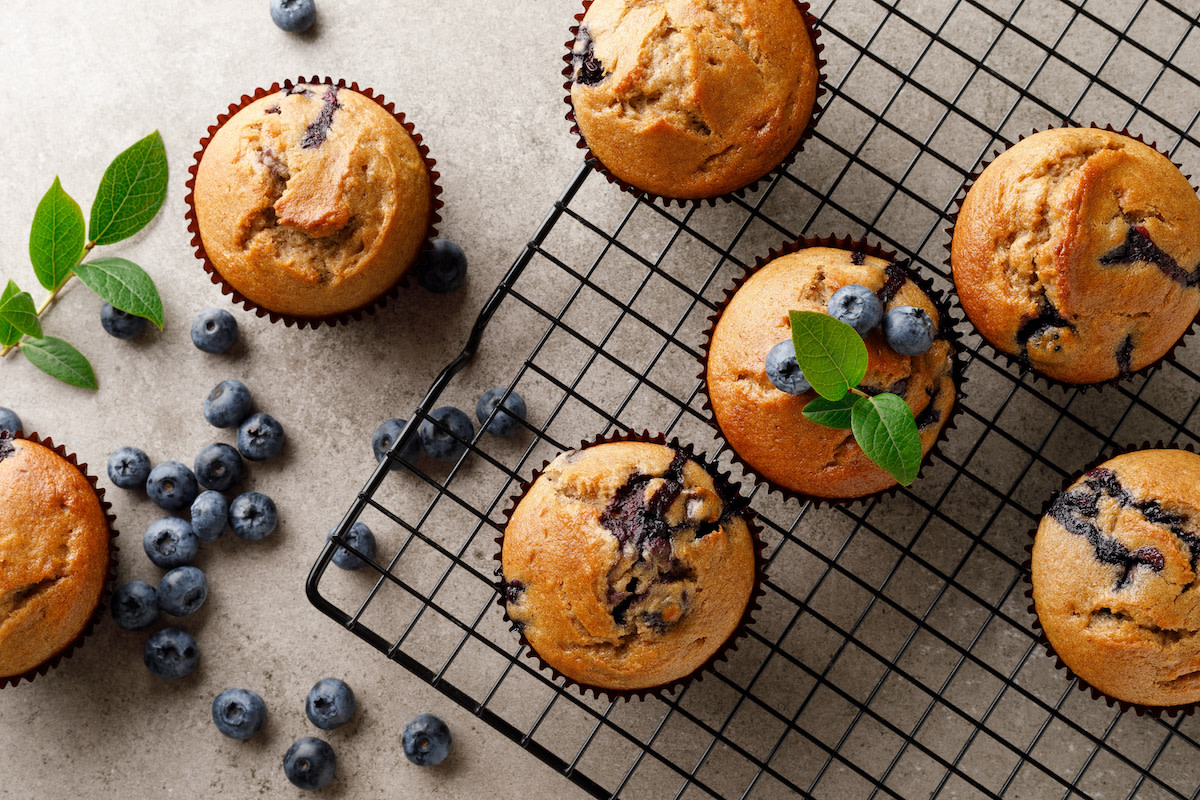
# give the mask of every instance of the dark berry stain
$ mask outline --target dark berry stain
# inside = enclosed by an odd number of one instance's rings
[[[518,603],[525,589],[524,583],[517,579],[513,579],[504,584],[504,593],[506,601],[513,604]]]
[[[636,578],[631,578],[624,586],[610,588],[607,597],[615,624],[624,626],[631,613],[636,613],[638,604],[649,596],[651,584],[673,583],[693,578],[692,571],[673,556],[672,538],[689,525],[686,518],[675,528],[666,521],[666,513],[684,490],[683,470],[688,460],[684,453],[677,452],[663,476],[635,475],[616,491],[608,506],[600,515],[600,524],[610,531],[624,547],[635,548],[638,554],[635,565],[650,565],[658,574],[649,584],[643,584]],[[679,621],[686,612],[687,597],[685,592],[680,595],[685,605],[678,617],[672,621],[665,620],[660,612],[646,610],[638,618],[658,633]],[[719,522],[705,522],[696,528],[695,537],[700,539],[721,527]],[[741,507],[722,496],[724,519]],[[657,490],[647,496],[647,486],[655,480],[662,480]]]
[[[1142,566],[1157,572],[1165,567],[1165,558],[1160,550],[1149,545],[1132,552],[1114,538],[1106,535],[1090,521],[1099,513],[1100,498],[1108,496],[1122,508],[1130,508],[1140,512],[1148,522],[1166,527],[1188,548],[1191,570],[1195,570],[1200,551],[1200,536],[1185,530],[1186,519],[1180,514],[1164,510],[1156,500],[1138,500],[1122,485],[1111,470],[1101,467],[1090,471],[1084,480],[1084,487],[1058,494],[1047,513],[1070,533],[1086,537],[1093,548],[1096,558],[1102,563],[1118,567],[1119,571],[1115,588],[1119,590],[1128,584],[1136,567]]]
[[[935,404],[941,392],[940,385],[935,385],[926,389],[928,397],[928,403],[915,418],[914,420],[918,430],[923,430],[938,423],[941,418],[941,411]]]
[[[885,270],[885,283],[876,294],[885,307],[893,300],[896,294],[906,282],[908,278],[906,267],[911,262],[907,261],[888,264]],[[856,252],[856,256],[861,255]]]
[[[865,253],[858,251],[854,251],[851,256],[851,263],[854,265],[862,265],[865,261]]]
[[[1200,281],[1200,268],[1189,273],[1181,267],[1174,258],[1160,248],[1152,241],[1146,228],[1141,225],[1132,225],[1128,230],[1125,241],[1099,258],[1099,263],[1106,266],[1129,263],[1142,262],[1153,263],[1169,278],[1187,288],[1195,287]]]
[[[285,96],[299,95],[304,96],[310,96],[310,90],[305,86],[299,85],[301,86],[296,86],[288,87],[285,91]]]
[[[1132,370],[1133,343],[1131,335],[1127,335],[1115,352],[1115,358],[1120,375],[1125,376],[1129,375]]]
[[[1016,341],[1020,349],[1020,360],[1025,366],[1029,366],[1028,344],[1031,339],[1057,328],[1065,328],[1074,330],[1074,326],[1063,317],[1048,299],[1044,299],[1044,304],[1035,315],[1029,315],[1023,319],[1016,333]]]
[[[266,114],[281,114],[281,109],[279,105],[274,105],[265,109],[264,112]]]
[[[0,461],[1,461],[15,453],[15,448],[12,443],[12,439],[8,432],[0,433]]]
[[[323,104],[316,120],[308,126],[301,140],[301,148],[306,149],[312,149],[321,146],[325,141],[332,123],[335,111],[342,107],[337,101],[337,87],[330,87],[324,94],[322,98]]]
[[[586,27],[581,26],[572,49],[572,55],[573,77],[575,82],[589,86],[600,83],[606,76],[603,66],[594,54],[594,43]]]

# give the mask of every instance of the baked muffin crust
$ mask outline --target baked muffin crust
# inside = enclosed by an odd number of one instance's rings
[[[1148,366],[1166,354],[1191,325],[1200,307],[1200,199],[1171,160],[1136,139],[1106,130],[1065,128],[1041,131],[1015,144],[987,166],[968,192],[956,220],[951,249],[953,276],[959,298],[972,323],[993,346],[1049,378],[1072,384],[1086,384],[1115,379]]]
[[[687,199],[714,197],[745,187],[778,165],[796,147],[813,114],[819,77],[818,59],[806,17],[794,0],[595,0],[584,15],[574,46],[571,98],[578,127],[590,150],[614,176],[638,188],[665,197]]]
[[[5,519],[0,529],[0,678],[13,678],[34,669],[69,647],[87,626],[97,608],[108,576],[111,531],[97,493],[78,468],[43,444],[0,436],[0,505]]]
[[[1200,700],[1200,596],[1195,590],[1200,549],[1200,456],[1183,450],[1144,450],[1117,456],[1085,474],[1052,501],[1037,530],[1032,555],[1033,598],[1038,620],[1055,653],[1080,678],[1109,697],[1154,708],[1191,704]]]
[[[193,203],[202,244],[211,263],[225,281],[250,301],[270,311],[298,317],[319,318],[363,308],[392,288],[415,261],[428,234],[432,211],[432,183],[424,158],[412,137],[400,122],[371,98],[337,85],[301,83],[257,99],[237,112],[218,129],[204,151],[196,174]]]
[[[802,416],[804,407],[817,396],[812,390],[796,396],[777,389],[766,374],[766,355],[773,346],[791,337],[789,310],[826,312],[830,296],[844,285],[860,284],[876,292],[887,309],[904,305],[922,308],[932,319],[939,336],[924,354],[906,357],[888,347],[878,327],[864,339],[868,352],[868,370],[860,386],[865,391],[889,391],[903,398],[914,412],[924,454],[929,452],[950,415],[957,397],[953,371],[953,346],[941,333],[943,322],[937,308],[921,288],[911,281],[903,268],[884,259],[835,247],[813,246],[774,259],[755,271],[729,300],[714,327],[708,345],[705,388],[717,427],[741,460],[764,479],[784,489],[814,498],[841,499],[861,497],[895,486],[895,479],[865,455],[849,430],[837,430],[819,425]]]
[[[669,446],[644,442],[609,442],[559,454],[537,477],[512,512],[503,539],[501,559],[508,617],[521,627],[524,637],[543,661],[577,683],[600,689],[633,691],[660,687],[685,678],[703,666],[739,628],[757,582],[756,543],[739,505],[729,502],[703,465]]]

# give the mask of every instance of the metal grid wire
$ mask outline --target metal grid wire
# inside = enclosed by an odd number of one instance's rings
[[[1200,731],[1195,717],[1154,718],[1121,713],[1077,688],[1035,642],[1025,591],[1026,544],[1046,497],[1105,448],[1150,442],[1195,443],[1200,422],[1200,347],[1191,342],[1158,372],[1098,392],[1068,391],[1015,375],[961,322],[967,348],[966,405],[943,447],[910,490],[853,509],[815,509],[758,489],[751,498],[765,525],[769,560],[763,607],[735,654],[704,679],[664,699],[608,703],[562,688],[521,651],[495,600],[495,539],[519,484],[558,452],[615,429],[662,431],[711,454],[741,477],[705,420],[697,377],[701,340],[713,310],[744,264],[797,235],[863,234],[910,259],[947,290],[946,244],[953,201],[971,170],[1021,135],[1066,121],[1130,127],[1194,173],[1200,166],[1200,1],[1075,0],[835,0],[817,8],[828,62],[824,112],[814,136],[787,172],[739,201],[681,208],[632,200],[589,169],[581,169],[485,308],[464,353],[438,377],[408,427],[413,430],[437,404],[464,404],[453,387],[475,351],[512,366],[510,383],[530,404],[529,423],[515,440],[477,434],[458,463],[374,472],[338,530],[361,518],[375,530],[381,550],[365,571],[326,569],[340,536],[321,551],[309,580],[309,596],[325,613],[436,687],[597,797],[1038,798],[1200,797]],[[503,349],[490,349],[486,326],[504,327]]]

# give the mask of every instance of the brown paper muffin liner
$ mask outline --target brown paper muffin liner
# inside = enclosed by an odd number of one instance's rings
[[[582,441],[578,449],[611,442],[645,442],[668,446],[704,466],[714,480],[719,493],[731,513],[740,513],[747,524],[754,546],[755,574],[753,587],[740,621],[727,638],[704,663],[688,674],[667,683],[641,689],[619,689],[583,683],[565,675],[543,659],[525,637],[522,626],[507,615],[506,584],[502,570],[503,533],[495,539],[498,548],[493,558],[498,562],[495,572],[497,579],[497,602],[513,632],[517,634],[526,657],[535,661],[565,687],[574,687],[583,697],[590,693],[598,699],[606,698],[610,701],[663,697],[714,671],[718,663],[727,660],[754,621],[754,613],[762,609],[759,602],[765,593],[762,587],[765,576],[765,544],[762,538],[762,528],[755,513],[741,493],[741,485],[731,481],[729,472],[719,472],[715,463],[674,437],[668,441],[663,433],[651,434],[645,430],[640,433],[626,430]],[[552,460],[546,460],[527,481],[523,482],[505,510],[506,527],[520,501]]]
[[[755,272],[771,261],[809,247],[827,247],[858,252],[894,263],[896,254],[868,241],[849,237],[826,236],[822,237],[803,237],[768,251],[767,255],[757,257],[754,266],[744,268],[743,274],[735,278],[709,320],[701,350],[699,380],[706,420],[725,444],[733,460],[741,466],[745,474],[767,490],[802,503],[810,503],[816,507],[849,507],[859,504],[865,505],[877,499],[894,496],[901,488],[899,482],[877,492],[849,498],[826,497],[802,493],[777,484],[763,476],[738,454],[725,437],[712,406],[707,384],[708,361],[712,337],[721,316],[735,294]],[[914,483],[921,477],[927,464],[940,454],[941,445],[947,440],[950,431],[956,428],[956,419],[961,411],[966,394],[963,389],[966,379],[961,340],[957,327],[960,321],[951,313],[952,306],[948,298],[933,286],[932,281],[909,267],[905,267],[906,277],[927,295],[937,310],[941,320],[938,336],[950,342],[953,355],[951,370],[956,390],[954,401],[932,446],[922,457],[921,465]]]
[[[310,317],[278,312],[251,301],[225,280],[206,253],[200,233],[194,202],[194,191],[197,172],[205,151],[216,133],[227,121],[246,106],[268,95],[291,88],[298,84],[335,86],[339,89],[348,89],[373,101],[395,118],[410,135],[424,160],[430,178],[431,200],[427,234],[419,255],[432,249],[432,241],[437,235],[436,225],[442,221],[439,212],[444,204],[440,197],[442,189],[438,182],[441,174],[434,169],[436,162],[429,154],[429,149],[411,122],[407,121],[403,112],[396,111],[393,104],[370,88],[360,88],[356,81],[348,84],[344,79],[320,78],[315,75],[310,79],[300,78],[272,84],[269,88],[258,87],[252,94],[244,95],[217,118],[216,124],[209,126],[188,169],[186,204],[187,229],[192,235],[191,244],[212,282],[220,287],[222,294],[230,295],[233,302],[261,317],[267,316],[272,323],[281,322],[286,326],[319,328],[322,324],[333,326],[361,319],[364,313],[371,314],[399,295],[400,288],[409,286],[409,275],[415,267],[415,260],[394,285],[373,300],[357,308],[330,315]]]
[[[1174,717],[1180,714],[1190,715],[1195,712],[1200,701],[1189,704],[1166,706],[1149,706],[1130,702],[1108,695],[1080,677],[1066,664],[1054,649],[1046,635],[1039,620],[1033,597],[1032,566],[1032,549],[1041,520],[1046,516],[1055,500],[1079,479],[1106,462],[1118,456],[1149,449],[1174,449],[1197,453],[1196,449],[1190,444],[1167,443],[1160,440],[1154,443],[1144,441],[1141,445],[1106,448],[1077,473],[1064,479],[1059,489],[1051,493],[1044,503],[1038,522],[1028,532],[1029,542],[1024,549],[1028,556],[1022,564],[1024,581],[1027,587],[1025,594],[1029,601],[1028,609],[1037,641],[1045,648],[1047,656],[1054,660],[1056,668],[1063,671],[1068,681],[1075,680],[1078,690],[1089,692],[1094,700],[1104,700],[1109,707],[1117,706],[1121,712],[1132,712],[1139,716],[1148,715],[1157,719],[1164,715]]]
[[[824,44],[819,41],[820,29],[817,18],[810,12],[810,4],[801,0],[793,0],[803,15],[814,49],[818,74],[814,103],[808,123],[793,148],[777,165],[749,183],[731,192],[704,198],[675,198],[649,192],[613,175],[589,147],[577,123],[571,92],[573,81],[572,51],[584,17],[594,0],[582,0],[583,10],[575,15],[576,24],[570,28],[571,38],[565,43],[566,51],[562,59],[567,63],[561,73],[567,79],[563,85],[566,95],[564,101],[570,108],[565,117],[571,124],[570,132],[578,137],[577,148],[585,150],[584,160],[611,183],[618,185],[621,189],[649,202],[659,199],[668,206],[676,202],[680,207],[698,206],[704,203],[714,207],[718,201],[729,202],[753,192],[762,184],[787,169],[803,149],[805,143],[811,136],[823,109],[820,101],[826,90],[823,84],[827,77],[824,72],[827,62],[822,56]]]
[[[31,681],[37,677],[45,674],[71,656],[93,632],[96,625],[102,617],[112,593],[117,573],[117,546],[114,539],[119,535],[115,525],[116,519],[111,510],[111,503],[104,500],[105,488],[97,486],[97,477],[89,474],[86,463],[80,465],[75,454],[67,452],[64,446],[54,444],[50,437],[41,438],[36,432],[23,433],[19,431],[14,434],[6,431],[0,434],[0,439],[23,439],[45,446],[67,461],[81,473],[91,486],[95,493],[107,522],[110,535],[109,544],[109,563],[104,585],[94,613],[79,634],[58,652],[40,664],[21,674],[0,678],[0,689],[19,684],[22,680]]]
[[[978,335],[983,345],[998,359],[1017,371],[1020,377],[1027,375],[1049,387],[1058,387],[1066,390],[1077,389],[1083,392],[1093,388],[1100,392],[1107,386],[1113,386],[1140,376],[1146,376],[1159,369],[1167,362],[1175,360],[1175,351],[1193,332],[1200,317],[1199,312],[1172,346],[1160,358],[1138,370],[1124,373],[1105,381],[1089,383],[1071,383],[1044,375],[1018,356],[1010,354],[994,344],[977,329],[964,310],[963,315]],[[1102,127],[1095,123],[1083,125],[1066,121],[1061,125],[1033,129],[1027,134],[1019,135],[1016,141],[1007,145],[1003,150],[993,151],[992,157],[981,162],[977,169],[968,174],[954,199],[946,241],[947,256],[944,263],[951,274],[952,293],[958,298],[957,284],[953,280],[953,269],[951,254],[954,229],[962,206],[970,189],[982,173],[997,157],[1017,143],[1037,133],[1062,128],[1093,128],[1123,135],[1148,146],[1169,158],[1169,154],[1158,149],[1155,142],[1146,142],[1142,134],[1134,135],[1127,128],[1117,129],[1109,123]],[[1182,171],[1182,165],[1171,162]],[[1191,176],[1185,175],[1185,179],[1191,181]]]

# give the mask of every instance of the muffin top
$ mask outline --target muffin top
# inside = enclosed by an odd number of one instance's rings
[[[956,393],[953,371],[953,346],[941,334],[942,320],[936,306],[900,265],[856,251],[818,245],[776,258],[755,271],[728,301],[710,335],[706,370],[706,389],[716,424],[739,458],[757,474],[779,487],[814,498],[845,499],[861,497],[892,487],[896,480],[866,456],[856,442],[851,431],[828,428],[804,418],[802,409],[817,396],[812,390],[796,395],[779,390],[766,373],[766,356],[773,346],[791,337],[789,310],[826,312],[830,296],[843,286],[856,283],[876,292],[886,310],[899,306],[914,306],[927,312],[939,334],[930,348],[919,356],[905,356],[890,348],[878,327],[863,339],[868,352],[868,370],[859,388],[869,394],[885,391],[901,396],[913,411],[924,454],[929,451],[953,409]]]
[[[598,689],[635,690],[663,687],[700,669],[739,628],[757,581],[755,542],[740,505],[729,501],[704,466],[669,446],[644,442],[610,442],[560,454],[537,477],[511,513],[501,552],[507,613],[542,660],[575,682]]]
[[[595,0],[585,13],[573,49],[571,99],[578,128],[591,151],[614,176],[638,188],[664,197],[688,199],[713,197],[742,188],[777,166],[798,143],[812,116],[819,77],[818,58],[805,16],[793,0]]]
[[[1082,476],[1053,500],[1037,531],[1032,556],[1033,597],[1038,620],[1055,653],[1080,678],[1111,697],[1131,703],[1159,707],[1191,704],[1200,700],[1200,597],[1194,590],[1200,553],[1200,456],[1183,450],[1144,450],[1117,456]]]
[[[241,109],[219,128],[204,151],[196,174],[193,203],[203,247],[213,267],[227,283],[252,302],[268,310],[297,317],[331,316],[365,307],[392,288],[415,261],[429,232],[432,210],[432,182],[419,147],[402,124],[374,100],[355,91],[328,84],[298,84],[258,99]]]
[[[93,487],[77,467],[41,443],[0,435],[0,506],[4,511],[4,523],[0,528],[0,678],[18,677],[64,651],[84,630],[97,608],[107,577],[109,564],[110,530],[102,505]]]
[[[954,282],[964,309],[977,329],[993,346],[1049,378],[1072,384],[1096,383],[1121,377],[1158,361],[1184,334],[1200,309],[1200,199],[1168,157],[1128,136],[1104,130],[1064,128],[1042,131],[1015,144],[987,166],[968,192],[955,223],[951,252]]]

